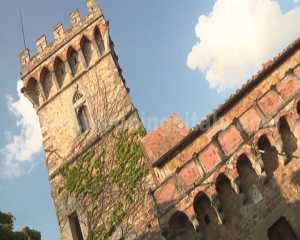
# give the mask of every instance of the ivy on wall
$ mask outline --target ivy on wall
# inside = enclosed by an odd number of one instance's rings
[[[84,216],[83,221],[87,229],[88,235],[87,240],[105,239],[110,236],[114,231],[130,213],[131,210],[139,200],[137,197],[142,178],[147,175],[147,169],[143,161],[143,152],[139,142],[146,133],[142,127],[132,132],[126,131],[119,131],[108,138],[98,146],[88,151],[78,159],[74,165],[63,170],[64,184],[63,190],[70,196],[75,198],[79,208]]]

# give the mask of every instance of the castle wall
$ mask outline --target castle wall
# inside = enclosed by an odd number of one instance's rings
[[[209,239],[268,239],[268,230],[280,217],[284,217],[290,224],[299,238],[300,234],[298,217],[300,209],[299,203],[299,182],[295,180],[298,176],[299,168],[298,158],[299,154],[299,129],[300,119],[298,106],[300,98],[300,52],[297,48],[291,55],[265,76],[263,80],[241,98],[222,116],[216,117],[216,121],[192,141],[180,142],[175,151],[164,159],[153,164],[159,184],[153,191],[153,195],[162,228],[165,236],[171,236],[174,231],[170,226],[170,221],[180,213],[184,213],[194,225],[199,234]],[[147,135],[142,144],[147,144]],[[193,128],[188,135],[193,134]]]

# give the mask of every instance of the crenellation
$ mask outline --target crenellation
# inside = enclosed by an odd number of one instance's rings
[[[46,49],[48,47],[47,38],[45,35],[43,35],[39,37],[36,41],[37,52],[38,54],[42,54]]]
[[[29,49],[26,49],[22,50],[22,51],[19,56],[20,60],[20,63],[22,67],[27,66],[25,65],[29,64],[30,60],[30,51]]]
[[[70,20],[72,27],[74,27],[80,24],[81,22],[81,17],[80,13],[78,9],[77,9],[73,11],[68,15],[70,16]]]
[[[87,0],[87,5],[89,13],[90,14],[94,14],[98,12],[101,14],[102,14],[101,8],[98,6],[97,1],[98,0]]]
[[[62,39],[63,39],[65,31],[64,32],[64,27],[62,23],[60,23],[56,24],[53,28],[53,33],[54,41],[58,41]]]
[[[21,72],[23,76],[26,76],[48,58],[54,54],[58,51],[65,45],[82,32],[89,31],[91,25],[97,25],[96,22],[100,19],[99,29],[103,35],[108,29],[102,26],[108,24],[104,18],[100,9],[97,5],[96,1],[92,1],[92,3],[87,3],[93,10],[90,9],[88,16],[82,18],[78,9],[70,13],[70,21],[71,27],[65,30],[62,23],[56,24],[53,28],[53,41],[49,44],[45,35],[43,35],[37,39],[36,44],[37,51],[35,55],[31,57],[28,53],[27,55],[23,52],[27,51],[23,49],[20,55],[21,67]],[[104,41],[105,47],[109,45]]]

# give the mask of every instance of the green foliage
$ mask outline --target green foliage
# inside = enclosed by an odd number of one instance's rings
[[[144,170],[142,166],[138,164],[139,160],[142,158],[143,154],[142,150],[140,146],[136,141],[136,136],[139,136],[135,133],[131,134],[131,135],[125,132],[120,137],[115,147],[117,164],[110,174],[112,178],[114,183],[118,185],[118,187],[122,188],[124,187],[128,188],[128,195],[132,194],[135,187],[137,183],[144,174]]]
[[[133,132],[124,131],[116,133],[113,137],[113,141],[89,151],[76,161],[76,164],[63,170],[62,174],[64,178],[64,189],[68,193],[76,198],[78,202],[83,202],[87,199],[89,200],[87,205],[83,206],[84,211],[93,213],[101,208],[104,212],[92,215],[98,222],[89,227],[87,240],[105,239],[112,234],[116,226],[120,224],[126,216],[127,210],[135,204],[136,187],[141,179],[147,174],[147,170],[142,161],[143,157],[143,153],[139,141],[146,133],[143,127],[142,127]],[[99,218],[101,218],[102,214],[110,216],[106,220],[99,223]],[[109,196],[113,192],[115,196]],[[118,189],[120,193],[116,196]],[[107,199],[111,197],[111,202]]]
[[[15,219],[14,219],[13,215],[0,212],[0,234],[1,240],[41,240],[41,234],[37,231],[31,229],[27,227],[23,228],[22,231],[18,231],[14,232],[13,230],[14,224]]]

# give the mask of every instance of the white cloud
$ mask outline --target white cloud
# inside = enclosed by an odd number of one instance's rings
[[[282,13],[279,3],[277,1],[269,0],[217,0],[212,11],[209,15],[201,15],[195,29],[196,35],[199,40],[193,47],[188,56],[187,64],[191,69],[205,72],[207,80],[212,88],[220,90],[238,87],[260,68],[262,64],[274,56],[281,50],[300,36],[300,29],[298,25],[300,21],[300,6],[286,13]]]
[[[14,135],[8,133],[6,145],[0,149],[1,158],[0,163],[0,177],[12,177],[19,176],[27,172],[32,168],[34,161],[34,156],[40,152],[42,148],[42,140],[41,133],[39,125],[38,118],[29,100],[28,101],[20,91],[22,85],[22,81],[20,80],[17,85],[18,94],[18,98],[14,99],[12,96],[8,96],[8,107],[10,111],[16,119],[16,126],[18,130],[18,133]]]

